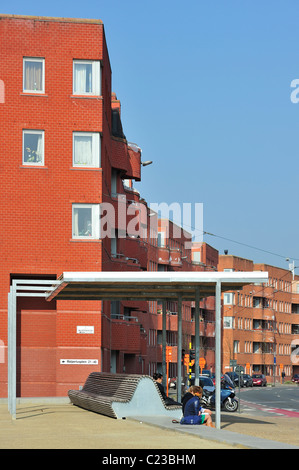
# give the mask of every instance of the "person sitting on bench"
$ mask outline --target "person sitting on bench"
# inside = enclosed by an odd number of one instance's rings
[[[166,405],[181,405],[181,403],[177,402],[171,398],[166,395],[163,384],[162,383],[163,379],[163,375],[160,373],[154,373],[153,376],[153,378],[156,382],[161,394],[164,401]]]
[[[182,424],[203,424],[209,427],[215,427],[213,424],[210,410],[203,409],[200,404],[200,400],[203,392],[201,387],[193,385],[189,388],[188,393],[192,395],[192,398],[189,398],[184,404],[183,417],[180,422]]]

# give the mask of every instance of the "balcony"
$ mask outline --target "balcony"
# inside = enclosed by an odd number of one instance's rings
[[[130,354],[141,354],[143,347],[143,341],[145,337],[144,331],[139,323],[137,317],[127,316],[116,314],[111,314],[111,350],[119,350],[125,353]]]
[[[171,351],[171,363],[177,363],[177,352],[178,348],[177,345],[173,345]],[[159,344],[157,347],[156,351],[157,353],[157,362],[162,362],[162,345]]]
[[[273,309],[269,308],[257,308],[255,307],[253,311],[253,318],[256,320],[275,320],[275,314]]]
[[[158,260],[159,264],[164,264],[175,267],[181,267],[182,265],[182,261],[181,250],[177,248],[159,247],[158,248]]]

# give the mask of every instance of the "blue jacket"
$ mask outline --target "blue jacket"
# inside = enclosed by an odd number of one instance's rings
[[[189,416],[193,415],[198,416],[201,411],[202,411],[202,407],[201,407],[199,398],[196,396],[194,396],[188,400],[184,408],[184,416]]]

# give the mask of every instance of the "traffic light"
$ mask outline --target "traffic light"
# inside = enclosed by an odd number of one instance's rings
[[[190,361],[193,360],[195,360],[195,350],[194,349],[190,349],[189,353],[190,355]]]
[[[182,349],[182,356],[181,361],[183,365],[184,363],[185,356],[186,352],[185,349]]]

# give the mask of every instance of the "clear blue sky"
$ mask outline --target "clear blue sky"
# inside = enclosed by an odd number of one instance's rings
[[[135,185],[149,203],[203,203],[204,217],[204,230],[217,236],[204,235],[204,240],[222,252],[227,248],[230,253],[253,260],[287,268],[286,256],[299,267],[299,195],[298,190],[299,158],[299,104],[291,102],[291,82],[299,77],[299,2],[295,0],[214,0],[189,0],[185,2],[174,0],[90,0],[86,2],[53,0],[49,2],[12,0],[1,7],[1,13],[65,17],[97,18],[103,20],[112,69],[112,86],[122,104],[122,122],[127,139],[141,146],[143,160],[153,160],[153,164],[142,169],[142,182]]]

